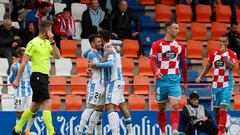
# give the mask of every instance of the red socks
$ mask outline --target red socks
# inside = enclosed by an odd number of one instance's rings
[[[227,114],[226,110],[220,110],[220,114],[218,126],[218,135],[222,135],[224,132],[227,119]]]
[[[219,124],[219,121],[220,115],[215,115],[215,117],[217,125]]]
[[[171,111],[170,114],[170,119],[172,127],[173,132],[174,130],[178,130],[179,122],[179,112],[177,111]]]
[[[166,123],[166,113],[164,112],[158,112],[158,122],[161,129],[162,133],[166,133],[165,129]]]

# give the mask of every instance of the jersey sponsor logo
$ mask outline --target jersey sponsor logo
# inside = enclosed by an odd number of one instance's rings
[[[165,57],[170,60],[170,59],[174,59],[175,58],[177,54],[173,51],[170,50],[164,53],[164,57]]]
[[[219,68],[224,66],[224,62],[221,60],[217,60],[215,63],[215,67],[218,67]]]

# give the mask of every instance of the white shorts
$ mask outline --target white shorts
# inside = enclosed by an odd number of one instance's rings
[[[99,105],[104,105],[105,101],[105,85],[103,84],[89,82],[88,85],[88,92],[87,103],[91,103],[90,104],[98,106]]]
[[[32,96],[20,97],[15,96],[14,99],[14,105],[17,112],[23,112],[25,109],[30,107],[32,102]]]
[[[107,86],[106,95],[106,99],[105,104],[110,104],[119,105],[121,103],[125,102],[124,93],[124,82],[120,80],[116,80],[112,82],[110,82]]]

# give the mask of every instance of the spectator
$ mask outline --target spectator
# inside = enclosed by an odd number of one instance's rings
[[[3,23],[4,24],[0,25],[0,57],[7,58],[8,60],[9,65],[12,65],[12,56],[17,56],[16,50],[19,45],[20,45],[21,41],[19,35],[19,30],[18,30],[13,27],[12,26],[12,22],[10,18],[11,17],[6,15],[5,14]],[[8,72],[9,74],[9,69]]]
[[[17,21],[21,22],[26,20],[23,19],[25,19],[27,15],[31,10],[34,6],[34,2],[33,4],[32,0],[13,0],[12,2],[13,8],[13,12],[12,10],[11,17],[12,21]]]
[[[21,33],[21,38],[22,42],[21,46],[24,47],[26,47],[29,42],[30,41],[35,37],[38,35],[38,27],[36,23],[32,21],[33,22],[29,22],[29,24]]]
[[[218,130],[211,117],[204,107],[204,106],[199,104],[199,96],[196,92],[192,92],[190,95],[189,104],[184,106],[183,111],[183,116],[185,127],[185,131],[186,135],[190,135],[194,134],[194,130],[196,129],[209,134],[212,135],[216,135],[218,134]]]
[[[53,29],[53,31],[55,35],[55,40],[58,48],[60,48],[60,40],[63,39],[72,39],[76,37],[76,28],[74,19],[71,15],[71,9],[69,8],[64,8],[62,14],[59,15],[54,22]]]
[[[83,38],[87,38],[92,34],[96,34],[103,31],[106,26],[106,21],[104,21],[105,17],[105,12],[100,8],[98,0],[92,0],[91,6],[85,11],[83,12],[82,19],[82,32],[81,37]]]
[[[227,35],[229,39],[229,43],[228,48],[229,49],[233,51],[237,54],[238,60],[240,60],[240,33],[238,31],[238,24],[237,22],[233,22],[232,24],[231,22],[231,27],[229,33],[228,31]]]
[[[104,10],[107,15],[110,15],[112,11],[112,10],[116,10],[118,8],[117,4],[118,5],[119,0],[101,0],[100,3],[101,8]]]
[[[26,22],[25,26],[28,26],[28,23],[31,21],[33,21],[37,23],[37,24],[41,21],[50,21],[50,22],[52,21],[52,17],[49,13],[50,5],[48,2],[43,2],[40,4],[40,8],[39,6],[38,9],[33,10],[29,13],[28,14],[26,18]]]
[[[139,42],[140,47],[138,54],[139,55],[143,55],[143,53],[139,36],[139,34],[141,30],[141,25],[140,21],[137,16],[128,9],[128,4],[126,0],[121,0],[118,5],[119,9],[113,12],[110,19],[110,31],[112,32],[113,38],[120,39],[128,38],[129,39],[137,39]],[[135,22],[136,26],[136,31],[134,32],[131,31],[131,23],[132,21]]]
[[[196,19],[196,4],[200,3],[199,2],[198,0],[178,0],[178,4],[182,4],[189,5],[191,6],[193,15],[192,16],[192,20],[195,21]]]

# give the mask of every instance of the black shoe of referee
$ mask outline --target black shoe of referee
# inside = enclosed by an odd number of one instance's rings
[[[22,132],[16,132],[14,127],[12,130],[12,135],[23,135]]]

